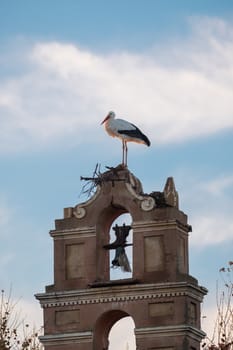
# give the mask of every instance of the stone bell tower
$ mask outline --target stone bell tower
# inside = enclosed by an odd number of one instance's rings
[[[163,192],[143,193],[141,182],[125,167],[120,165],[102,174],[93,180],[97,190],[89,200],[76,206],[64,209],[64,218],[55,221],[55,229],[50,232],[54,242],[54,284],[46,287],[46,292],[36,295],[44,311],[44,335],[40,338],[46,350],[108,350],[108,333],[114,323],[126,316],[131,316],[135,324],[135,334],[137,350],[198,350],[204,334],[200,328],[200,304],[207,291],[198,285],[197,280],[189,275],[188,246],[188,234],[191,229],[187,222],[187,216],[179,209],[178,198],[173,179],[168,178]],[[133,230],[132,261],[132,279],[110,280],[109,250],[115,248],[110,242],[110,228],[115,219],[125,213],[129,213],[133,219],[130,227],[115,227],[116,235],[115,247],[118,251],[117,255],[124,253],[129,229]],[[116,258],[113,263],[118,264],[120,260]]]

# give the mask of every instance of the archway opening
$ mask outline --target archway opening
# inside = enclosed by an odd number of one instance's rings
[[[109,346],[108,350],[136,350],[136,342],[134,332],[135,325],[133,320],[132,317],[128,316],[121,319],[114,324],[111,329],[109,333]]]
[[[109,243],[111,244],[118,241],[118,232],[120,227],[125,227],[127,232],[127,236],[125,240],[125,244],[121,246],[117,246],[116,249],[110,249],[109,259],[110,269],[110,280],[126,279],[131,278],[133,274],[132,270],[133,266],[133,251],[132,247],[133,243],[133,233],[130,227],[132,223],[132,219],[131,214],[127,213],[119,216],[115,219],[111,226],[110,231],[110,239]]]
[[[133,320],[128,313],[122,310],[118,309],[114,309],[104,313],[98,318],[94,328],[93,340],[94,350],[126,350],[136,350],[136,339],[134,333],[135,325]]]

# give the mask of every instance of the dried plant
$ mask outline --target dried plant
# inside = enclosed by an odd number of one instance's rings
[[[39,334],[35,330],[30,328],[28,324],[25,324],[24,320],[20,319],[20,314],[17,310],[16,305],[17,307],[18,302],[13,302],[11,295],[11,290],[7,297],[3,289],[1,291],[0,308],[0,350],[42,350],[43,348],[38,339]]]
[[[202,349],[207,350],[233,350],[233,294],[233,263],[231,260],[226,267],[222,267],[219,271],[221,278],[221,284],[218,283],[216,293],[217,315],[213,334],[212,338],[206,337],[202,345]]]

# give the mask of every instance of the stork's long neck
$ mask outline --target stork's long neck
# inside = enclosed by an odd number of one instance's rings
[[[113,137],[116,137],[116,129],[114,125],[113,126],[114,120],[114,116],[109,116],[109,117],[104,124],[105,129],[108,134]]]

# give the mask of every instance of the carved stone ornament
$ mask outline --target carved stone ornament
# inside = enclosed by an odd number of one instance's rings
[[[150,197],[148,197],[142,201],[141,204],[141,209],[145,211],[148,211],[152,210],[155,206],[155,202],[154,198]]]
[[[79,219],[83,218],[86,214],[86,210],[82,207],[78,206],[76,208],[75,206],[73,213],[75,217]]]
[[[164,188],[164,196],[167,204],[174,207],[179,208],[179,204],[178,193],[176,190],[174,181],[172,177],[168,177],[167,181]]]
[[[91,203],[95,201],[95,200],[98,196],[100,193],[101,187],[99,186],[96,187],[96,192],[94,194],[89,200],[84,203],[82,203],[73,208],[73,214],[76,218],[80,219],[84,217],[86,214],[86,209],[83,207],[86,207],[91,204]]]
[[[126,183],[126,186],[128,190],[131,194],[135,198],[140,201],[141,201],[140,205],[142,210],[145,211],[149,211],[153,209],[156,205],[155,199],[153,197],[146,195],[137,193],[132,185],[133,181],[132,177],[130,183]]]

